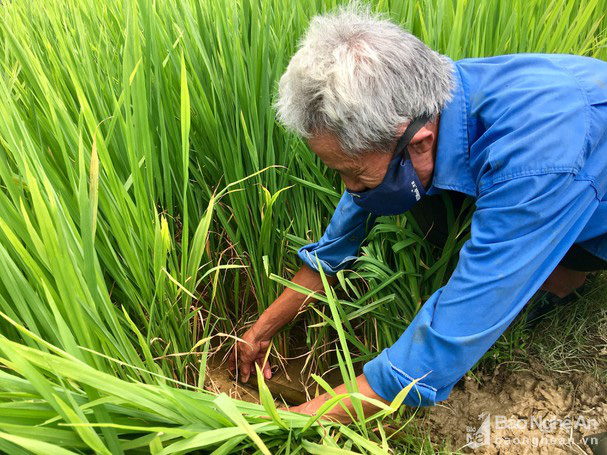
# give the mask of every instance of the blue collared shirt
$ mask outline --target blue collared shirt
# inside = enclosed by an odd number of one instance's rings
[[[519,54],[478,59],[465,59],[454,63],[455,87],[452,99],[441,113],[434,175],[429,194],[451,189],[476,198],[476,210],[472,218],[471,237],[461,249],[458,265],[447,284],[428,299],[397,342],[364,366],[364,373],[373,390],[389,401],[415,378],[425,377],[415,385],[404,402],[411,406],[428,406],[447,398],[454,385],[494,343],[575,243],[607,261],[607,62],[573,55]],[[316,257],[326,273],[333,274],[355,261],[361,242],[374,218],[354,204],[348,193],[344,194],[321,241],[300,248],[299,255],[308,266],[317,270]]]

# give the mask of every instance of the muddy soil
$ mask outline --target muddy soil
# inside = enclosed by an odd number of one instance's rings
[[[491,375],[481,375],[477,380],[467,377],[458,383],[447,400],[424,412],[423,420],[419,421],[420,427],[429,433],[434,443],[448,443],[452,450],[468,453],[521,455],[525,454],[593,454],[582,438],[607,431],[607,384],[600,384],[588,374],[564,375],[546,372],[539,366],[526,371],[507,371],[499,368]]]
[[[275,399],[277,405],[298,405],[325,391],[317,388],[317,384],[311,377],[306,366],[306,359],[304,355],[290,360],[282,365],[273,367],[273,375],[271,379],[265,381]],[[258,385],[256,377],[252,375],[247,384],[237,383],[232,373],[228,371],[224,356],[215,355],[210,359],[205,384],[205,388],[216,393],[225,393],[234,398],[250,402],[259,402]],[[335,370],[323,375],[324,379],[333,387],[342,383],[339,371]]]
[[[434,407],[419,411],[415,422],[420,431],[429,435],[437,448],[446,446],[454,452],[494,455],[560,454],[593,454],[583,438],[607,431],[607,384],[598,383],[589,373],[570,375],[547,372],[541,365],[534,365],[523,371],[511,371],[501,367],[490,374],[478,373],[475,379],[466,376],[456,386],[448,399]],[[276,372],[271,381],[266,381],[279,406],[299,404],[315,395],[315,383],[304,371],[305,358],[290,360],[285,368]],[[232,397],[252,402],[259,402],[256,379],[252,377],[248,385],[237,384],[220,357],[216,356],[211,362],[207,377],[206,388],[217,393],[223,392]],[[334,386],[341,383],[339,373],[335,371],[323,377]]]

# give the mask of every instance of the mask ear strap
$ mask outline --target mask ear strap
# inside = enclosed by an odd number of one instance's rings
[[[430,116],[422,116],[413,120],[408,126],[403,134],[399,139],[397,143],[394,155],[400,155],[404,151],[406,160],[409,156],[407,150],[407,146],[416,133],[430,120]]]

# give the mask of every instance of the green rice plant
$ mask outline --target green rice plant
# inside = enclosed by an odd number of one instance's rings
[[[87,450],[108,454],[128,452],[137,453],[173,454],[205,449],[220,453],[252,451],[270,455],[270,449],[283,448],[287,439],[288,453],[311,447],[321,448],[320,442],[331,447],[337,447],[338,431],[345,430],[340,439],[346,438],[360,450],[372,453],[387,453],[375,443],[361,437],[338,424],[327,421],[320,426],[316,418],[277,410],[267,390],[260,384],[265,407],[230,399],[226,394],[215,395],[200,389],[187,390],[123,380],[94,368],[45,341],[11,321],[20,332],[47,348],[48,352],[11,341],[0,335],[0,363],[10,368],[11,373],[0,372],[0,449],[8,453],[75,453]],[[340,453],[354,453],[343,449]]]
[[[356,274],[352,273],[346,278],[348,289],[355,290],[357,281],[364,280],[370,289],[376,290],[376,303],[382,303],[371,310],[373,325],[364,325],[364,332],[367,346],[375,346],[377,350],[382,350],[395,342],[423,304],[435,291],[445,284],[456,265],[459,251],[470,235],[469,230],[471,219],[472,199],[467,199],[459,213],[454,213],[451,202],[448,198],[444,198],[448,212],[449,234],[444,246],[440,248],[433,246],[425,240],[425,233],[421,231],[412,215],[408,213],[396,220],[381,220],[369,233],[369,244],[364,247]]]

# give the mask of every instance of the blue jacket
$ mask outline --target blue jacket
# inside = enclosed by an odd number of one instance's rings
[[[414,386],[404,403],[413,406],[428,406],[447,398],[454,385],[494,343],[575,243],[607,261],[607,63],[596,59],[567,55],[519,54],[477,59],[465,59],[454,63],[456,84],[452,99],[441,113],[434,175],[429,193],[454,190],[477,198],[471,228],[471,238],[461,250],[458,264],[447,284],[428,299],[398,341],[364,366],[364,373],[372,388],[383,398],[390,400],[413,379],[428,374]],[[308,266],[317,270],[316,257],[326,273],[333,274],[352,263],[373,218],[354,204],[345,192],[325,233],[319,242],[302,247],[298,254]]]

